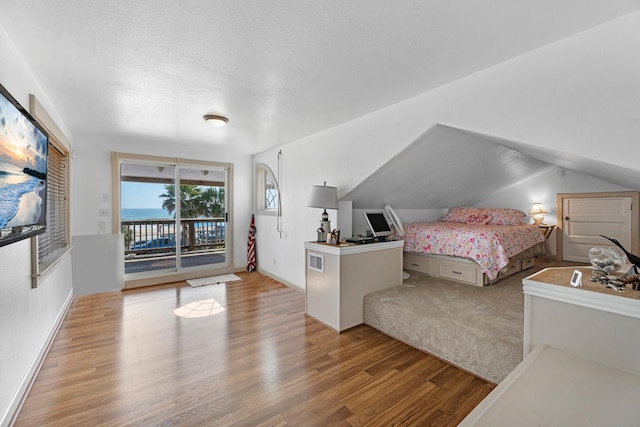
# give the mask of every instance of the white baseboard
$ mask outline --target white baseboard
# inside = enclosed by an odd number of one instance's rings
[[[289,287],[301,292],[302,292],[306,291],[304,289],[291,283],[280,277],[269,272],[265,271],[261,269],[258,269],[258,272],[282,283]]]
[[[39,348],[33,360],[8,406],[7,409],[0,419],[0,426],[10,426],[14,424],[21,408],[35,380],[47,354],[73,300],[73,291],[70,291],[54,323],[50,328]]]

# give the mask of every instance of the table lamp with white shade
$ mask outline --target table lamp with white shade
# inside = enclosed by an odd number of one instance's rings
[[[528,215],[533,215],[534,224],[538,226],[542,225],[546,225],[544,223],[544,214],[548,214],[549,212],[544,209],[541,203],[537,202],[533,204],[531,210]]]
[[[318,233],[318,241],[326,241],[327,233],[331,233],[331,226],[326,209],[338,209],[337,187],[326,186],[326,180],[323,185],[316,185],[312,186],[312,192],[310,201],[308,206],[311,207],[324,209],[322,214],[320,223],[321,223],[320,227],[322,231]]]

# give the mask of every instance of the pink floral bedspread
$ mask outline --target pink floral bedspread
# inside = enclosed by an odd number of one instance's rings
[[[514,226],[502,225],[481,225],[445,222],[418,222],[405,225],[404,250],[408,252],[447,255],[471,259],[480,265],[481,269],[492,280],[496,278],[500,270],[508,264],[509,258],[545,240],[543,234],[538,227],[528,224]]]

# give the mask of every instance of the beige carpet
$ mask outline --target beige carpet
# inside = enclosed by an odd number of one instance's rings
[[[536,259],[536,267],[517,273],[490,286],[476,287],[412,272],[410,278],[404,281],[404,286],[399,286],[364,296],[364,322],[386,334],[432,354],[494,383],[499,383],[521,362],[523,354],[523,323],[524,299],[522,291],[522,279],[544,268],[562,265],[575,265],[575,263],[552,262]]]

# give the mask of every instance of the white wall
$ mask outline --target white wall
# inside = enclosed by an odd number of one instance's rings
[[[557,225],[557,219],[556,214],[559,208],[556,204],[556,194],[561,193],[604,192],[627,191],[631,189],[607,182],[578,172],[566,170],[559,168],[552,168],[539,175],[532,180],[510,188],[494,195],[476,206],[485,207],[508,207],[522,210],[527,214],[533,202],[541,202],[549,214],[544,215],[544,223],[551,225]],[[552,255],[556,255],[556,248],[557,230],[554,230],[548,239],[548,249]],[[532,217],[526,217],[525,222],[533,223]]]
[[[111,151],[135,154],[139,154],[230,163],[234,164],[234,192],[233,196],[234,234],[234,263],[236,268],[246,267],[246,242],[252,207],[251,197],[253,185],[251,156],[225,153],[214,150],[192,147],[185,143],[170,143],[134,137],[128,140],[114,141],[102,135],[78,134],[74,136],[74,144],[72,164],[71,210],[73,219],[73,236],[99,235],[99,221],[106,221],[106,233],[112,233],[111,217],[103,218],[98,215],[100,209],[111,209],[111,203],[102,201],[103,194],[111,194]]]
[[[475,206],[488,207],[507,207],[520,209],[528,213],[533,202],[541,202],[549,213],[545,218],[545,224],[557,225],[556,214],[556,194],[561,193],[604,192],[630,191],[631,189],[607,182],[578,172],[565,170],[560,168],[555,168],[549,170],[530,181],[496,194]],[[532,218],[527,221],[533,223]]]
[[[640,79],[624,77],[640,75],[640,56],[630,54],[640,49],[640,11],[534,51],[455,82],[317,134],[254,156],[254,162],[263,162],[275,170],[277,151],[283,152],[282,181],[283,234],[281,239],[275,231],[275,218],[257,217],[257,251],[259,269],[297,287],[304,288],[304,241],[314,240],[321,210],[306,207],[311,186],[323,183],[338,187],[339,196],[344,195],[433,125],[440,123],[530,145],[571,153],[640,171],[636,154],[640,127],[636,112],[640,110]],[[585,182],[568,175],[557,189],[551,181],[548,188],[538,188],[544,198],[559,192],[602,191],[606,185],[597,180],[592,188]],[[332,223],[337,227],[335,212],[330,212]],[[501,196],[495,195],[490,203],[498,203]]]
[[[41,283],[37,289],[31,289],[31,261],[30,242],[28,239],[0,248],[0,425],[6,425],[16,408],[45,345],[53,332],[53,328],[66,306],[72,291],[71,258],[68,254]],[[2,28],[0,30],[0,82],[18,101],[25,108],[29,108],[29,93],[34,94],[62,129],[67,130],[44,92]]]

